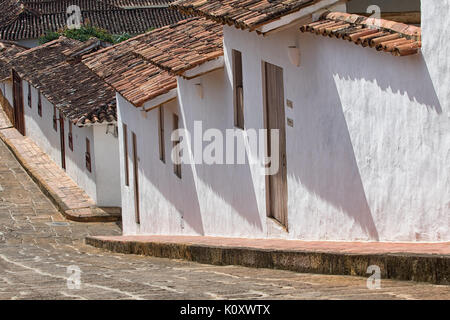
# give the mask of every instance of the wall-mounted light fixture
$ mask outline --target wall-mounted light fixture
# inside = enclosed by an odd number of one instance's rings
[[[118,128],[116,124],[107,124],[106,130],[106,134],[112,134],[116,139],[118,136]]]
[[[300,49],[296,46],[289,46],[288,49],[288,55],[291,63],[296,66],[298,67],[300,66],[301,58]]]
[[[201,83],[196,83],[198,84],[195,84],[196,91],[198,96],[202,99],[203,99],[203,87]]]

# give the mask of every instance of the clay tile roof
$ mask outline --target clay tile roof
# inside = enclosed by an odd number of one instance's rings
[[[79,62],[83,56],[96,51],[102,48],[110,46],[110,44],[105,43],[96,38],[92,38],[87,41],[83,42],[76,46],[71,47],[64,50],[62,52],[66,57],[67,61],[71,62],[73,61],[77,61]]]
[[[153,31],[142,36],[134,51],[148,61],[173,74],[180,75],[186,71],[204,63],[215,59],[223,55],[223,31],[221,26],[211,21],[201,18],[190,18],[173,25],[161,28]]]
[[[104,51],[84,61],[91,70],[97,73],[102,79],[113,87],[126,99],[136,106],[142,106],[145,102],[162,94],[167,93],[171,90],[177,88],[177,82],[176,77],[166,72],[137,56],[133,52],[129,52],[120,47],[120,49]]]
[[[194,15],[203,16],[223,24],[234,25],[238,28],[253,30],[263,25],[278,19],[286,15],[290,14],[310,5],[316,4],[319,0],[179,0],[174,2],[171,6],[185,13]]]
[[[5,26],[11,23],[18,18],[21,13],[23,12],[24,8],[22,4],[17,0],[0,0],[0,6],[2,13],[1,11],[0,18],[0,27]]]
[[[67,8],[71,5],[76,5],[80,7],[82,16],[84,22],[106,30],[113,34],[120,34],[124,33],[135,34],[140,34],[145,32],[152,28],[157,28],[174,23],[185,18],[183,14],[167,8],[168,4],[159,6],[135,6],[131,2],[129,7],[121,7],[116,0],[33,0],[21,0],[26,9],[23,13],[16,15],[14,19],[9,19],[7,24],[0,24],[0,39],[11,40],[36,39],[43,35],[45,32],[60,30],[67,26]],[[0,5],[0,16],[3,17],[5,8]],[[142,0],[142,3],[149,2]]]
[[[91,123],[116,122],[115,91],[81,62],[74,60],[68,61],[69,57],[77,52],[85,52],[86,44],[75,40],[60,37],[59,39],[25,51],[16,55],[12,64],[15,71],[24,79],[28,81],[36,88],[67,117],[74,123],[79,126]],[[90,53],[99,48],[92,46]],[[93,45],[97,40],[92,40],[88,44]]]
[[[15,55],[27,49],[13,42],[7,41],[0,41],[0,81],[10,78],[11,74],[11,63],[15,56]]]
[[[100,77],[113,87],[126,99],[136,106],[140,106],[145,102],[169,91],[177,87],[176,76],[187,70],[223,55],[222,39],[222,28],[216,24],[201,18],[190,18],[173,25],[161,28],[139,36],[85,57],[83,62]]]
[[[115,5],[124,8],[137,8],[156,7],[166,7],[174,0],[102,0],[104,1]]]
[[[329,12],[322,15],[319,21],[303,26],[299,29],[303,32],[310,32],[315,34],[343,39],[365,47],[369,46],[375,48],[379,51],[389,52],[396,56],[404,56],[418,53],[421,46],[421,28],[414,26],[382,19],[369,18],[353,14],[334,12]]]

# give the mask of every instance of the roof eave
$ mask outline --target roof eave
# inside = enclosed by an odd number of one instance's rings
[[[224,68],[225,63],[224,62],[224,57],[225,56],[221,55],[220,56],[189,69],[180,74],[183,78],[190,80],[191,79],[196,78],[208,73]]]
[[[299,24],[303,24],[308,22],[308,18],[312,22],[316,16],[317,17],[324,12],[328,10],[335,10],[337,6],[342,5],[350,0],[321,0],[309,6],[301,8],[298,10],[287,15],[282,16],[276,20],[273,20],[261,25],[255,27],[250,30],[255,31],[260,34],[266,35],[269,33],[274,33],[278,31],[284,30],[288,27],[293,26]]]
[[[255,25],[250,24],[250,25],[230,19],[230,18],[212,15],[193,6],[182,6],[177,4],[176,2],[170,5],[169,8],[177,10],[182,13],[202,17],[225,25],[234,26],[238,29],[243,30],[254,31],[261,35],[284,27],[291,24],[295,21],[302,23],[304,18],[319,11],[323,12],[338,5],[347,3],[350,0],[316,0],[311,3],[304,6],[301,6],[281,15],[267,19],[267,20]]]
[[[76,126],[80,128],[84,128],[96,126],[107,125],[113,124],[117,124],[117,121],[108,121],[96,122],[92,122],[84,123],[80,121],[82,120],[77,120],[79,121],[73,121],[73,122]]]
[[[142,111],[144,112],[148,112],[164,104],[177,98],[178,96],[178,92],[177,88],[173,88],[175,89],[171,89],[168,93],[162,94],[144,103],[142,107]]]

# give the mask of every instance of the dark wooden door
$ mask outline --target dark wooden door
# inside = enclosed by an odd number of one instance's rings
[[[60,146],[61,152],[61,164],[63,169],[66,169],[65,149],[65,138],[64,121],[65,121],[63,113],[60,110],[59,114],[60,134],[60,140],[61,148]]]
[[[25,135],[25,126],[24,109],[23,94],[22,85],[22,81],[19,75],[14,71],[12,71],[13,81],[13,92],[14,114],[14,125],[17,130],[23,135]]]
[[[268,156],[272,158],[278,156],[279,162],[279,168],[277,172],[272,172],[267,179],[267,187],[268,191],[267,198],[268,216],[275,219],[287,228],[288,224],[287,195],[287,178],[286,155],[286,135],[285,120],[284,97],[283,68],[268,63],[264,63],[265,93],[265,103],[266,127],[268,134],[267,140],[268,142]],[[278,150],[271,144],[271,134],[274,129],[279,129],[279,142],[278,155],[274,153]]]
[[[133,131],[132,135],[133,159],[133,164],[134,184],[134,188],[135,210],[135,219],[136,223],[140,224],[140,209],[139,188],[139,184],[138,163],[137,142],[136,134]]]

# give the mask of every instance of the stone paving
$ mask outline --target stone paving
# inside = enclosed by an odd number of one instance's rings
[[[30,138],[22,136],[15,128],[1,130],[0,134],[2,139],[8,141],[14,148],[29,168],[30,172],[38,174],[43,181],[45,181],[49,189],[54,190],[59,197],[64,200],[65,205],[69,208],[77,207],[82,208],[95,205],[94,201],[82,190],[77,186],[75,182],[68,177],[66,173],[51,160],[49,156],[40,149]]]
[[[0,299],[225,299],[450,299],[450,287],[410,282],[382,280],[380,290],[369,290],[366,286],[367,278],[357,277],[314,275],[267,269],[256,269],[233,266],[213,266],[175,260],[111,253],[87,246],[82,242],[86,236],[99,235],[118,235],[122,232],[116,223],[80,223],[66,220],[28,176],[4,144],[0,140]],[[69,271],[77,269],[81,271],[79,289],[73,281],[75,275]]]

